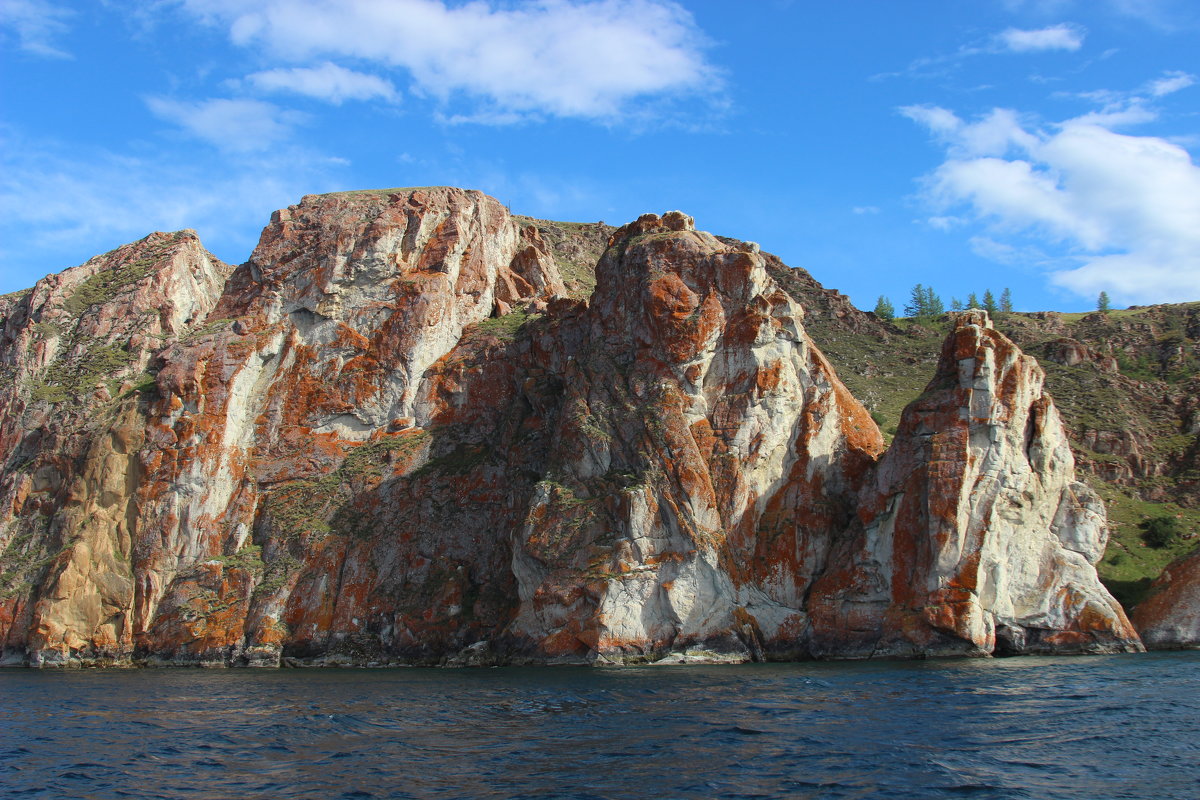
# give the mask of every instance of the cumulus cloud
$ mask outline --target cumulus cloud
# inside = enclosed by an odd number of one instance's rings
[[[380,77],[347,69],[328,62],[315,67],[282,68],[258,72],[247,76],[247,82],[263,91],[290,92],[320,99],[339,105],[348,100],[369,100],[377,98],[388,101],[398,100],[397,91],[390,82]]]
[[[610,118],[620,114],[628,103],[642,98],[711,92],[719,80],[703,55],[704,42],[689,12],[671,0],[546,0],[520,3],[476,2],[457,4],[437,0],[182,0],[183,8],[206,22],[225,26],[233,43],[262,50],[277,58],[301,65],[319,59],[350,58],[409,73],[413,91],[444,102],[462,96],[483,106],[478,113],[502,119],[511,114],[549,114],[563,117]]]
[[[999,234],[1031,237],[1059,248],[1072,265],[1051,273],[1052,282],[1086,297],[1103,290],[1128,302],[1171,302],[1200,299],[1200,169],[1184,149],[1159,137],[1119,134],[1090,115],[1032,130],[1015,113],[1000,108],[973,122],[965,121],[943,108],[904,109],[909,117],[925,125],[946,148],[947,158],[924,182],[925,196],[937,210],[961,209]],[[1001,252],[990,238],[989,251]]]
[[[213,99],[192,102],[156,97],[146,99],[147,106],[156,116],[176,124],[192,135],[226,151],[243,153],[267,150],[288,137],[294,125],[303,120],[303,115],[281,109],[270,103],[248,99]]]
[[[66,21],[73,13],[46,0],[5,0],[0,6],[0,28],[15,35],[20,49],[43,57],[60,58],[70,58],[70,54],[55,45],[55,40],[67,31]]]
[[[999,44],[1006,50],[1019,53],[1057,50],[1076,51],[1082,47],[1085,31],[1080,27],[1069,24],[1060,24],[1043,28],[1028,30],[1010,28],[1000,33],[997,37]]]

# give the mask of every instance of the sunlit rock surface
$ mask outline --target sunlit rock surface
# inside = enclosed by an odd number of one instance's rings
[[[1119,650],[1140,648],[1137,636],[1095,575],[1106,534],[1103,505],[1074,475],[1072,458],[1039,368],[974,312],[960,317],[927,394],[907,409],[891,448],[803,330],[804,309],[770,277],[757,245],[712,237],[679,212],[645,216],[613,233],[589,297],[568,290],[562,269],[576,266],[595,230],[544,237],[539,227],[477,191],[431,188],[313,196],[274,215],[250,261],[233,271],[205,253],[192,233],[156,234],[0,300],[1,406],[0,634],[7,663],[350,664],[627,663]]]

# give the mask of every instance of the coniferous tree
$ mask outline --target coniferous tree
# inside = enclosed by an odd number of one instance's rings
[[[923,316],[932,317],[940,316],[945,313],[945,308],[942,300],[934,291],[932,287],[927,287],[925,293],[924,312]]]
[[[905,307],[905,317],[920,317],[925,316],[926,293],[922,284],[918,283],[912,289],[910,293],[910,301]]]
[[[986,289],[984,294],[983,303],[983,308],[988,312],[989,316],[995,316],[998,310],[998,307],[993,294],[990,289]]]
[[[1000,302],[999,306],[1002,313],[1012,313],[1013,311],[1012,296],[1011,291],[1008,287],[1004,288],[1000,297]]]
[[[1097,301],[1097,310],[1106,313],[1111,309],[1109,296],[1108,296],[1106,291],[1101,291]]]
[[[979,308],[980,304],[976,293],[971,292],[968,297],[967,304],[967,308]]]
[[[955,297],[952,297],[950,305],[951,310],[956,312],[965,310],[962,301]]]
[[[893,304],[889,299],[882,295],[878,299],[877,304],[874,310],[875,315],[884,320],[890,320],[894,319],[895,311]]]

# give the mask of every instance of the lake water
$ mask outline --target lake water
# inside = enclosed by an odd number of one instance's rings
[[[0,671],[0,795],[6,798],[704,798],[1177,798],[1200,799],[1200,652],[1097,657],[603,669],[549,668],[334,670],[222,670]]]

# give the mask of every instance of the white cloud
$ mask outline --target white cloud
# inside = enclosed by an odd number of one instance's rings
[[[610,118],[619,115],[630,102],[643,98],[712,93],[719,80],[702,55],[704,42],[689,12],[671,0],[546,0],[520,3],[478,2],[459,4],[433,0],[182,0],[184,8],[206,21],[226,26],[235,44],[262,50],[294,64],[329,58],[352,58],[410,73],[413,91],[445,102],[462,95],[483,106],[476,113],[505,120],[506,115],[544,113],[563,117]]]
[[[853,213],[857,215],[873,215],[881,213],[881,209],[876,206],[857,206],[852,209]]]
[[[1000,45],[1005,49],[1012,52],[1035,52],[1056,50],[1077,51],[1082,47],[1085,31],[1080,27],[1069,24],[1059,24],[1039,29],[1027,30],[1010,28],[998,34],[997,39]]]
[[[331,185],[339,166],[327,160],[288,148],[272,154],[256,154],[244,162],[215,153],[210,160],[184,160],[169,152],[129,157],[102,150],[78,150],[17,137],[9,130],[0,129],[0,278],[9,290],[30,286],[45,273],[81,263],[95,253],[141,237],[155,230],[197,229],[204,243],[219,256],[238,263],[248,256],[271,211],[294,202],[303,195]]]
[[[1057,50],[1076,51],[1081,48],[1087,31],[1079,26],[1065,23],[1044,28],[1029,30],[1010,28],[982,39],[960,46],[954,53],[918,58],[901,71],[879,73],[871,76],[871,80],[900,77],[918,78],[945,77],[953,67],[966,59],[979,56],[1050,51]],[[972,87],[972,91],[987,89],[992,86],[986,84]]]
[[[1083,99],[1097,104],[1099,108],[1080,117],[1075,118],[1074,122],[1086,122],[1108,128],[1127,127],[1157,120],[1159,114],[1150,104],[1156,99],[1187,88],[1196,82],[1196,76],[1180,71],[1168,71],[1160,78],[1151,80],[1135,91],[1123,91],[1104,89],[1072,94],[1062,93],[1056,96]]]
[[[1002,156],[1014,148],[1028,148],[1035,139],[1024,130],[1017,113],[1009,109],[994,109],[985,117],[974,123],[968,124],[946,109],[934,106],[907,106],[900,109],[901,114],[930,129],[941,142],[947,146],[958,156]]]
[[[1126,100],[1107,104],[1100,110],[1089,112],[1075,119],[1074,122],[1091,124],[1110,129],[1128,127],[1153,121],[1158,118],[1158,112],[1146,106],[1143,98],[1133,97]]]
[[[1016,117],[998,110],[977,122],[966,123],[944,109],[926,109],[908,116],[926,125],[947,149],[947,160],[925,179],[925,196],[937,210],[962,209],[989,226],[994,234],[1030,237],[1059,247],[1077,266],[1051,273],[1050,281],[1088,297],[1103,289],[1127,302],[1174,302],[1200,299],[1200,171],[1185,149],[1158,137],[1120,134],[1098,123],[1089,115],[1030,132],[1021,127],[1005,138],[1012,149],[1006,154],[979,146],[979,129],[996,128],[1000,119],[1015,125]],[[994,239],[987,239],[989,252],[1001,253]],[[991,133],[983,140],[996,140]]]
[[[1150,93],[1156,97],[1164,96],[1194,85],[1197,81],[1196,76],[1180,71],[1169,71],[1161,78],[1151,82],[1148,88]]]
[[[0,29],[7,29],[16,35],[20,49],[45,57],[58,58],[71,58],[70,54],[57,47],[53,41],[68,30],[65,21],[74,13],[45,0],[5,0],[0,5]]]
[[[293,126],[303,120],[303,115],[281,109],[270,103],[247,99],[213,99],[195,102],[181,101],[151,96],[146,102],[151,111],[162,119],[175,123],[194,136],[210,143],[222,150],[242,153],[268,150],[288,137]]]
[[[396,90],[390,82],[377,76],[350,70],[328,62],[315,67],[283,68],[252,73],[246,80],[255,87],[263,91],[276,91],[291,92],[324,100],[339,105],[347,100],[370,100],[376,98],[391,101],[399,99]]]
[[[937,230],[948,231],[956,227],[966,224],[967,220],[954,216],[931,216],[924,222]]]

